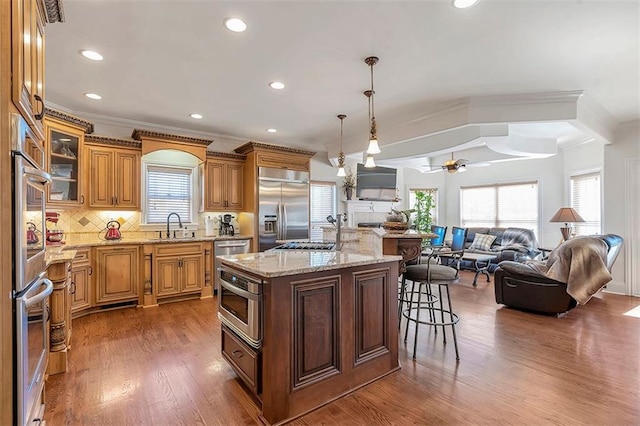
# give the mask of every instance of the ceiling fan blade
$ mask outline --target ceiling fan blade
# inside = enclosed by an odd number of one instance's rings
[[[490,166],[490,163],[485,161],[482,161],[478,162],[470,162],[465,164],[465,167],[485,167]]]
[[[420,172],[425,173],[436,173],[441,171],[444,169],[440,166],[434,166],[434,168],[430,169],[423,170]]]

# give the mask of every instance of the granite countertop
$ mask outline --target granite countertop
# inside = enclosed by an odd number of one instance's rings
[[[47,267],[55,263],[60,263],[69,261],[73,261],[76,254],[76,250],[63,250],[61,246],[56,246],[54,247],[47,247],[45,251],[45,262]]]
[[[222,256],[218,256],[222,263],[233,266],[239,269],[265,278],[269,278],[338,269],[349,267],[382,263],[401,260],[403,256],[376,256],[353,253],[346,253],[338,251],[293,251],[270,251],[264,252]]]
[[[157,235],[157,232],[134,232],[130,233],[125,233],[120,240],[104,240],[103,236],[96,233],[82,234],[69,234],[65,239],[65,244],[61,246],[56,246],[56,248],[61,248],[65,250],[77,248],[96,246],[104,246],[128,244],[141,244],[182,243],[208,241],[235,240],[242,239],[250,239],[253,237],[245,235],[223,236],[209,236],[195,235],[197,237],[161,239],[148,236],[151,235]]]

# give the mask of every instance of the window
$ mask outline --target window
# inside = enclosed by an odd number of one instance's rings
[[[188,153],[174,150],[160,150],[144,155],[142,159],[142,207],[141,226],[150,229],[161,229],[158,225],[165,225],[170,212],[178,213],[183,224],[191,225],[191,229],[197,229],[198,219],[200,176],[199,170],[201,166],[198,158]],[[170,220],[177,222],[177,217]]]
[[[336,207],[337,191],[335,182],[328,182],[312,181],[310,185],[310,241],[323,241],[323,235],[321,226],[329,225],[325,218],[329,215],[336,216]]]
[[[432,224],[438,224],[438,218],[437,194],[438,196],[437,188],[424,188],[420,189],[409,189],[409,209],[415,208],[415,204],[416,200],[415,193],[420,191],[432,195],[433,203],[432,207],[430,211],[431,214]]]
[[[466,227],[517,227],[531,229],[538,237],[538,216],[539,194],[537,182],[521,182],[523,183],[499,184],[461,188],[461,226]]]
[[[592,235],[601,233],[601,195],[600,172],[594,172],[570,177],[571,191],[571,207],[575,209],[586,222],[580,223],[573,223],[576,235]]]

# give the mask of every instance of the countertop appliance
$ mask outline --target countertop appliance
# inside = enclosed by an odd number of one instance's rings
[[[249,253],[250,249],[250,239],[239,239],[216,241],[214,243],[214,254],[215,258],[214,263],[215,278],[214,283],[214,290],[218,291],[220,287],[219,283],[220,279],[219,271],[222,266],[221,261],[216,257],[222,255],[231,255]]]
[[[107,230],[105,235],[105,239],[108,240],[118,240],[122,238],[122,236],[120,230],[120,223],[117,221],[112,220],[112,221],[107,222],[106,226]]]
[[[279,245],[278,240],[307,240],[309,236],[309,172],[260,167],[258,172],[259,238],[258,248],[261,252]]]
[[[222,266],[217,272],[220,284],[220,290],[218,296],[218,316],[221,321],[230,328],[249,345],[257,349],[261,348],[263,335],[262,312],[263,307],[262,294],[262,281]]]
[[[222,235],[233,236],[235,232],[234,226],[231,223],[234,218],[235,217],[230,214],[223,214],[225,215],[220,215],[220,222],[219,235]]]
[[[44,409],[43,393],[48,351],[48,298],[53,290],[53,283],[46,278],[45,249],[44,239],[34,238],[29,229],[43,229],[45,220],[46,185],[52,181],[50,175],[44,171],[44,147],[32,133],[28,125],[20,115],[14,113],[11,117],[11,144],[13,164],[13,208],[12,223],[14,247],[13,252],[13,286],[12,293],[14,318],[13,325],[14,340],[13,344],[14,398],[14,423],[21,425],[41,422]]]
[[[51,226],[47,226],[46,235],[47,245],[59,245],[64,244],[64,231],[59,229],[53,229],[53,225]],[[59,220],[60,214],[56,212],[46,212],[46,223],[57,224]]]

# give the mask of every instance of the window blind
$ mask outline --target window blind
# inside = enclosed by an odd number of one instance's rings
[[[146,218],[146,223],[150,224],[161,223],[166,223],[167,217],[169,213],[174,212],[178,213],[183,222],[188,223],[191,221],[192,206],[192,169],[175,167],[148,165],[146,169],[147,174],[146,179],[146,190],[147,208],[145,212]]]
[[[538,207],[539,199],[538,182],[525,182],[505,184],[496,184],[461,188],[461,223],[463,227],[516,227],[530,229],[538,236]]]
[[[321,226],[329,225],[325,218],[329,215],[336,216],[336,195],[337,197],[336,183],[332,182],[321,182],[315,181],[310,183],[310,239],[313,241],[323,241],[323,235]]]
[[[581,223],[573,223],[576,235],[592,235],[601,233],[601,195],[600,172],[590,173],[572,176],[570,177],[571,187],[571,207],[577,211],[586,222]]]

